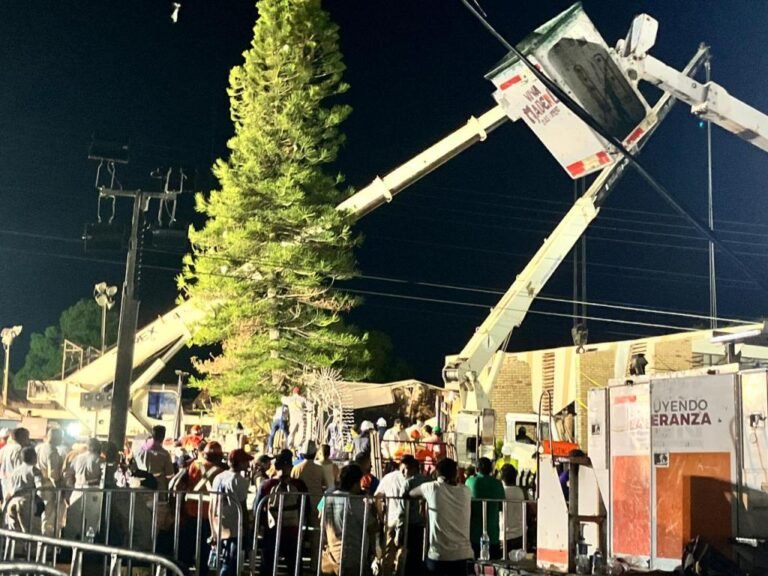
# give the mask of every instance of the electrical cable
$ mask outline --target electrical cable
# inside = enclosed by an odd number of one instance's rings
[[[467,9],[478,19],[488,32],[527,67],[533,75],[569,109],[591,129],[616,148],[646,181],[671,207],[693,226],[703,236],[709,240],[740,269],[750,278],[754,280],[764,291],[768,292],[768,284],[763,277],[748,266],[733,252],[721,243],[717,235],[700,222],[692,214],[681,202],[674,198],[664,186],[657,182],[638,160],[627,150],[621,141],[610,133],[563,90],[538,69],[529,59],[510,43],[470,4],[469,0],[461,0]],[[606,198],[596,199],[596,205],[600,205]]]
[[[340,291],[355,294],[388,297],[407,300],[469,307],[476,308],[488,309],[488,305],[460,301],[396,294],[381,292],[345,288]],[[597,322],[634,325],[639,326],[691,332],[701,330],[698,328],[687,327],[664,324],[625,320],[601,317],[586,316],[585,319]],[[529,314],[566,318],[572,318],[571,314],[523,309],[503,308],[506,310],[522,312]]]
[[[0,251],[23,253],[33,255],[58,258],[68,260],[124,266],[124,262],[115,260],[103,259],[28,250],[0,247]],[[450,304],[450,300],[353,289],[343,288],[338,291],[356,294],[365,294],[419,301]],[[664,324],[586,316],[586,319],[601,322],[616,323],[664,329],[697,330],[697,328],[683,327]],[[645,309],[638,307],[634,310],[630,307],[626,307],[627,311],[638,311],[660,315],[670,315],[681,317],[700,318],[700,315],[660,310]],[[461,287],[431,283],[414,283],[429,286],[476,292],[499,293],[486,289]],[[180,273],[182,269],[164,266],[142,264],[142,268],[147,269]],[[557,317],[570,318],[571,314],[539,311],[531,311],[532,314]],[[623,310],[620,305],[586,302],[590,306]],[[456,305],[487,309],[490,305],[477,303],[470,303],[457,301]],[[541,300],[565,303],[572,303],[569,299],[549,297],[540,297]],[[721,318],[725,322],[742,323],[747,324],[748,320],[743,319]],[[232,274],[200,273],[207,276],[234,278]],[[399,283],[410,283],[409,281],[396,279],[387,279]],[[386,277],[376,276],[371,276],[367,279],[382,280]]]

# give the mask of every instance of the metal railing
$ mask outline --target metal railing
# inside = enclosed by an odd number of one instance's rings
[[[54,559],[57,554],[49,555],[48,550],[69,550],[69,576],[80,576],[88,561],[103,562],[108,568],[103,571],[110,576],[121,576],[124,562],[150,565],[152,576],[184,576],[183,571],[171,561],[161,556],[117,547],[91,543],[78,542],[0,529],[0,541],[3,551],[3,560],[0,564],[0,573],[25,574],[40,574],[58,576],[63,573],[53,567],[62,565],[60,559]],[[27,561],[17,561],[16,557],[20,542],[25,544]]]
[[[241,504],[228,494],[144,489],[83,487],[74,489],[44,488],[18,494],[6,501],[2,511],[3,524],[31,537],[59,538],[65,541],[82,541],[99,542],[152,554],[161,553],[200,572],[211,550],[215,550],[215,561],[210,568],[218,569],[222,562],[222,523],[218,521],[214,531],[211,527],[209,509],[213,506],[214,518],[221,519],[224,513],[235,513],[237,530],[229,539],[234,547],[233,556],[238,574],[241,570],[242,545],[244,530],[248,523]],[[36,516],[34,501],[37,494],[47,505],[41,517]],[[54,563],[57,559],[58,548],[52,550]],[[26,498],[27,502],[18,505],[20,498]],[[216,541],[209,546],[209,537]],[[129,558],[129,570],[133,561]]]
[[[46,566],[40,564],[24,562],[0,562],[0,574],[10,574],[14,576],[68,576],[68,574],[52,567]]]
[[[317,576],[328,573],[363,576],[368,573],[371,563],[375,561],[389,566],[378,573],[405,575],[410,576],[408,556],[414,552],[418,554],[417,562],[425,560],[429,547],[429,522],[421,498],[354,495],[337,491],[324,494],[311,494],[299,492],[281,492],[265,495],[254,506],[254,530],[249,554],[249,576],[259,573],[267,576],[313,574]],[[493,521],[489,516],[489,506],[494,505],[498,510],[499,546],[504,559],[509,557],[506,535],[509,506],[520,506],[522,550],[528,552],[528,508],[536,503],[523,500],[472,499],[473,504],[481,501],[484,526]],[[312,514],[320,517],[316,525],[310,518]],[[378,554],[371,553],[374,546],[379,550]]]

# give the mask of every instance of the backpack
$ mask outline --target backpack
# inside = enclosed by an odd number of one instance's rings
[[[280,509],[280,502],[283,501],[282,512],[282,527],[295,527],[299,526],[300,505],[301,499],[300,492],[291,480],[285,481],[281,480],[271,487],[267,497],[267,515],[268,525],[270,529],[274,529],[277,525]]]

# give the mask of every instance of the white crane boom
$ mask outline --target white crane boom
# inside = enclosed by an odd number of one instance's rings
[[[348,212],[355,221],[383,204],[390,202],[394,196],[469,147],[486,139],[487,135],[511,118],[497,105],[478,117],[472,117],[462,126],[383,177],[378,177],[365,187],[338,205],[336,209]],[[139,330],[136,335],[133,368],[137,368],[162,352],[162,357],[154,361],[131,385],[130,396],[131,400],[141,397],[150,383],[165,366],[172,356],[179,352],[191,338],[195,324],[204,319],[207,309],[190,300],[177,306]],[[100,392],[114,380],[116,355],[114,346],[101,357],[59,381],[29,381],[27,389],[27,401],[39,404],[55,402],[89,428],[93,419],[89,410],[81,405],[81,393]],[[134,418],[144,425],[141,415],[133,414]]]
[[[646,53],[654,45],[659,22],[646,14],[642,14],[635,17],[626,40],[619,43],[618,49],[621,55],[621,63],[628,78],[635,82],[642,80],[652,84],[690,106],[694,115],[718,125],[763,150],[768,152],[768,115],[731,96],[726,89],[714,82],[703,83],[692,81],[685,72],[680,72]]]
[[[495,362],[491,361],[504,342],[523,321],[532,303],[563,260],[582,236],[598,213],[603,200],[623,173],[629,162],[628,158],[621,158],[602,171],[583,196],[578,199],[490,313],[459,354],[446,357],[443,378],[447,386],[458,385],[462,393],[462,407],[467,410],[479,410],[490,407],[490,396],[494,380],[500,366],[503,352],[499,353]],[[647,115],[643,133],[631,143],[635,153],[639,151],[667,114],[674,102],[673,95],[665,93]],[[692,76],[708,55],[707,47],[701,47],[685,69],[686,76]]]

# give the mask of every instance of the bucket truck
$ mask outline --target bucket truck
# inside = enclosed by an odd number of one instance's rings
[[[459,354],[447,356],[443,371],[445,386],[460,393],[461,409],[456,425],[457,439],[470,437],[475,457],[494,454],[493,423],[496,417],[491,405],[491,393],[504,358],[503,345],[523,321],[534,299],[592,222],[630,161],[577,117],[564,103],[559,101],[519,58],[509,55],[486,76],[496,86],[494,97],[512,120],[523,119],[573,179],[600,170],[597,177],[559,223]],[[709,55],[708,48],[702,45],[683,71],[674,70],[647,54],[655,41],[658,24],[650,15],[636,16],[626,38],[619,41],[617,47],[610,50],[579,3],[532,32],[517,48],[529,61],[598,121],[610,135],[622,141],[632,155],[638,153],[677,99],[689,105],[694,115],[717,124],[761,148],[768,150],[768,117],[729,95],[726,90],[713,82],[699,83],[692,78]],[[532,455],[540,450],[515,441],[515,428],[506,430],[504,452],[519,459],[526,454]],[[637,88],[640,79],[651,83],[665,91],[652,108]],[[557,405],[564,406],[576,399],[565,401],[556,381],[554,395]],[[547,428],[553,429],[538,422],[537,437]],[[456,449],[460,455],[465,450],[459,445]]]

